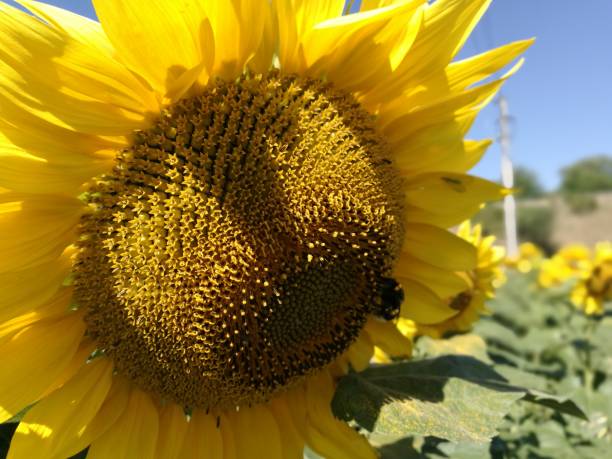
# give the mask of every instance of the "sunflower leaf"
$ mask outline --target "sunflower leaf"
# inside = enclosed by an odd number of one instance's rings
[[[0,424],[0,458],[4,458],[7,456],[11,441],[13,435],[17,427],[18,423],[16,422],[9,422]]]
[[[423,455],[418,450],[413,447],[413,438],[405,438],[390,444],[382,446],[377,449],[380,459],[422,459]]]
[[[580,409],[570,401],[562,400],[510,384],[487,364],[468,356],[445,356],[437,358],[386,365],[371,368],[359,373],[351,373],[341,380],[332,403],[332,408],[336,416],[348,422],[354,422],[374,435],[391,439],[399,439],[408,436],[432,436],[460,443],[487,443],[497,433],[496,429],[515,401],[523,399],[544,405],[565,413],[577,416],[584,415]]]

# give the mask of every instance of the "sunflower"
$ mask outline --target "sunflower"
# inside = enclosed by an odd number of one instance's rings
[[[344,0],[180,0],[93,0],[100,23],[42,3],[19,0],[31,15],[0,2],[0,238],[3,255],[0,261],[0,422],[6,421],[28,407],[11,442],[9,458],[64,458],[88,448],[88,458],[301,458],[305,446],[328,458],[371,458],[377,456],[367,440],[331,414],[330,403],[339,376],[367,365],[376,346],[392,354],[404,354],[409,343],[394,322],[396,315],[430,325],[457,314],[443,299],[461,283],[454,273],[474,269],[478,258],[472,245],[446,230],[474,214],[482,204],[505,193],[496,185],[465,173],[480,159],[490,142],[463,140],[477,114],[521,63],[500,78],[482,83],[520,55],[531,41],[516,42],[462,61],[451,62],[490,3],[486,0],[363,1],[358,13],[346,14]]]
[[[490,313],[485,302],[494,297],[494,291],[506,280],[501,267],[505,257],[505,251],[502,247],[494,245],[495,237],[491,236],[483,237],[481,224],[472,226],[469,220],[460,226],[457,234],[476,248],[478,261],[475,267],[468,271],[455,273],[464,283],[462,290],[454,293],[445,300],[451,309],[455,310],[455,314],[451,317],[438,323],[428,325],[416,323],[418,334],[428,335],[435,338],[439,338],[450,332],[464,332],[469,330],[474,322],[483,314]]]
[[[530,242],[520,243],[518,255],[511,257],[507,257],[505,261],[505,265],[511,268],[517,269],[520,273],[526,273],[530,272],[534,269],[539,267],[544,257],[542,250],[535,244]]]
[[[541,264],[538,276],[538,283],[543,288],[550,288],[562,285],[566,282],[577,277],[583,272],[590,270],[591,266],[591,250],[586,246],[579,244],[572,244],[562,248],[549,259],[545,259]]]
[[[595,253],[589,267],[584,268],[578,276],[578,281],[575,285],[571,293],[571,300],[579,308],[584,310],[586,314],[593,315],[598,315],[604,313],[604,304],[609,301],[612,301],[612,243],[608,242],[601,242],[595,246]]]

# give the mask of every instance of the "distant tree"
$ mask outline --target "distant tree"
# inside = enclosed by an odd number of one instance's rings
[[[514,186],[517,190],[517,199],[528,198],[536,198],[544,196],[544,190],[535,172],[523,166],[517,166],[514,171]]]
[[[535,206],[528,203],[519,203],[517,210],[517,228],[520,242],[533,242],[541,248],[548,254],[554,253],[556,248],[552,240],[552,236],[555,216],[553,210],[549,207],[545,205],[539,205]],[[504,210],[500,203],[495,203],[487,206],[480,211],[473,219],[474,222],[482,225],[485,234],[493,234],[503,241],[504,237]]]
[[[559,190],[566,193],[573,193],[603,191],[612,191],[612,156],[608,155],[599,155],[586,158],[562,170],[562,182]]]

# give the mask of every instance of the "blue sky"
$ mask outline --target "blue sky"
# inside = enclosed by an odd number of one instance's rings
[[[560,169],[583,157],[597,153],[612,154],[612,0],[494,0],[493,4],[460,55],[465,57],[514,40],[537,36],[537,43],[528,51],[526,65],[504,87],[503,92],[509,101],[511,114],[514,118],[512,152],[514,162],[536,170],[546,188],[552,189],[558,185]],[[496,106],[492,105],[483,111],[470,134],[474,138],[495,138],[498,132],[497,123],[498,115]],[[496,142],[473,172],[492,179],[499,178],[499,149]],[[46,0],[46,1],[91,17],[95,14],[89,0]]]
[[[546,188],[557,187],[560,168],[593,153],[612,154],[612,0],[494,0],[493,4],[462,52],[472,54],[491,45],[497,46],[507,41],[535,36],[537,41],[528,52],[525,65],[504,87],[503,92],[509,101],[511,114],[514,118],[512,152],[515,163],[525,165],[538,172]],[[493,106],[484,110],[471,132],[474,137],[489,137],[497,135],[497,107]],[[496,143],[475,171],[490,178],[498,178],[499,149]]]

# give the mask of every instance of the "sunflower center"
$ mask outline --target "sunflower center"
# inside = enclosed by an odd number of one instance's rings
[[[473,298],[473,294],[472,291],[465,291],[456,295],[450,302],[449,307],[455,310],[460,311],[464,311],[470,304]]]
[[[149,130],[136,133],[134,145],[118,154],[113,171],[95,180],[88,194],[93,211],[82,220],[79,253],[75,267],[75,300],[87,310],[88,333],[114,361],[117,371],[145,389],[183,405],[197,407],[237,406],[263,400],[333,361],[354,341],[377,302],[403,235],[401,181],[390,163],[384,143],[373,128],[373,119],[349,96],[320,81],[272,74],[210,84],[200,95],[173,104]]]

